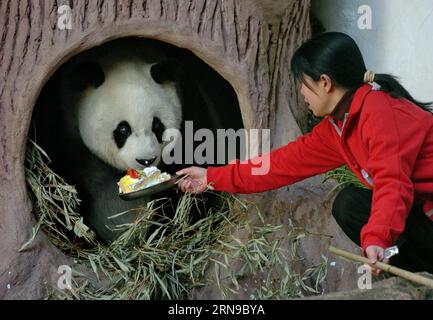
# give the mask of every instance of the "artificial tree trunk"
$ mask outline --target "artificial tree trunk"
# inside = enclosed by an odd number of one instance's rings
[[[299,124],[305,125],[305,110],[291,80],[289,62],[295,48],[310,36],[309,15],[309,1],[197,0],[100,0],[96,1],[82,0],[60,2],[53,0],[28,1],[2,0],[0,4],[0,241],[0,298],[13,299],[21,298],[34,299],[44,297],[46,286],[55,286],[59,276],[57,272],[60,265],[74,265],[73,261],[51,244],[47,237],[41,231],[25,251],[19,252],[19,248],[30,238],[35,221],[32,211],[32,204],[27,193],[24,172],[24,160],[27,137],[34,105],[42,88],[58,67],[74,55],[113,39],[128,36],[137,36],[157,39],[190,50],[230,82],[237,95],[245,128],[271,128],[271,147],[277,147],[294,139],[301,132]],[[57,11],[63,3],[71,8],[70,29],[59,28],[59,22],[65,22],[65,11]],[[281,200],[287,204],[293,200],[286,194]],[[258,203],[264,197],[257,197]]]

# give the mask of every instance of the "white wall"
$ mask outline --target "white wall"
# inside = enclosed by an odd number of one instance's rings
[[[327,31],[338,31],[346,33],[353,37],[359,46],[364,57],[367,69],[371,69],[377,73],[390,73],[398,77],[407,90],[417,99],[423,101],[433,101],[433,0],[312,0],[312,10],[323,24]],[[358,20],[360,16],[357,9],[364,4],[372,8],[372,30],[358,29]]]

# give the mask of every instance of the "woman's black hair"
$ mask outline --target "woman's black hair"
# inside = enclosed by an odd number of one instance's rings
[[[328,75],[335,84],[349,90],[355,90],[364,84],[364,75],[367,70],[360,50],[355,41],[349,36],[343,33],[337,32],[325,32],[316,35],[311,39],[300,46],[296,51],[291,61],[291,68],[296,81],[300,81],[305,83],[304,75],[307,75],[315,81],[319,80],[322,74]],[[426,103],[415,100],[393,75],[385,74],[375,74],[374,81],[380,85],[382,90],[388,93],[395,98],[405,98],[427,111],[432,107],[432,103]]]

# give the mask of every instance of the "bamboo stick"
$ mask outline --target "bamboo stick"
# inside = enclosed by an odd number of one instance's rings
[[[402,278],[428,287],[433,288],[433,280],[411,272],[396,267],[382,262],[377,261],[374,265],[374,267],[393,274],[398,276]],[[345,258],[355,261],[367,264],[372,265],[370,260],[362,256],[356,255],[352,253],[330,246],[329,248],[330,252]]]

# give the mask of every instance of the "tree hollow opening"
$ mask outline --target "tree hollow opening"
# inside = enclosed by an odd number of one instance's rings
[[[164,215],[178,204],[180,194],[173,188],[153,196],[131,201],[119,199],[117,181],[134,165],[156,166],[163,172],[173,174],[179,169],[193,165],[204,166],[225,164],[234,158],[244,158],[245,151],[242,118],[236,93],[230,84],[213,69],[191,52],[157,40],[134,37],[129,37],[110,41],[74,56],[58,68],[42,89],[34,109],[29,138],[44,150],[50,159],[49,168],[65,180],[65,184],[53,186],[59,188],[75,187],[81,202],[77,204],[77,211],[84,218],[83,223],[95,231],[99,240],[110,242],[121,233],[116,226],[136,221],[135,209],[153,200],[166,198],[172,200],[169,206],[161,206]],[[164,141],[163,136],[164,129],[176,129],[180,134],[177,147],[166,155],[171,162],[167,164],[163,156]],[[54,207],[61,211],[75,211],[74,207],[65,206],[64,193],[54,194],[47,202],[58,203]],[[220,205],[219,197],[206,196],[206,205],[212,207]],[[73,242],[81,231],[76,229],[69,230]],[[27,147],[27,158],[35,155],[28,151],[35,146],[30,142]],[[112,216],[127,211],[118,218]],[[46,183],[54,181],[47,177]]]

